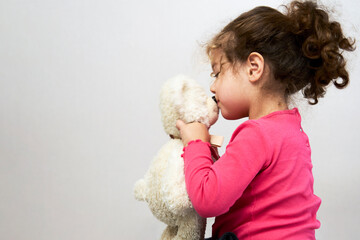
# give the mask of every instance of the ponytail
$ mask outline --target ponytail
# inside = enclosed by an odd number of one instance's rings
[[[355,50],[354,43],[343,35],[341,27],[339,23],[335,21],[330,21],[327,13],[323,10],[319,8],[315,2],[308,1],[304,2],[294,1],[289,5],[287,16],[292,24],[294,33],[298,41],[302,42],[302,51],[305,58],[307,58],[309,71],[312,73],[306,86],[302,91],[305,97],[314,101],[309,104],[316,104],[319,97],[323,97],[326,92],[326,86],[333,82],[336,88],[341,89],[347,86],[349,82],[349,75],[345,68],[346,62],[342,54],[342,50],[351,51]]]

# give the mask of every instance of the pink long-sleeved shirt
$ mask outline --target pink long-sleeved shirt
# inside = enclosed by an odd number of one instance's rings
[[[188,193],[195,209],[202,217],[211,217],[216,216],[213,228],[213,238],[218,238],[226,232],[233,232],[242,240],[287,239],[296,240],[315,239],[315,229],[320,228],[320,223],[316,218],[316,214],[321,202],[320,198],[314,195],[311,156],[311,151],[308,138],[301,126],[301,119],[298,109],[287,110],[275,112],[256,120],[249,120],[240,125],[234,132],[223,156],[213,164],[211,157],[210,145],[199,140],[191,142],[184,150],[185,172],[185,180]]]

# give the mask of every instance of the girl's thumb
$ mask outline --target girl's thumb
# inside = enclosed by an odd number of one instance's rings
[[[181,129],[185,124],[182,120],[177,120],[176,122],[176,126],[180,131]]]

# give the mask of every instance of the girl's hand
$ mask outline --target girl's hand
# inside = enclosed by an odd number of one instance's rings
[[[209,142],[210,140],[210,136],[208,130],[208,129],[204,124],[197,122],[190,123],[186,124],[181,120],[177,120],[176,125],[177,128],[179,129],[181,138],[184,145],[185,147],[191,141],[200,139],[201,141],[205,142]]]

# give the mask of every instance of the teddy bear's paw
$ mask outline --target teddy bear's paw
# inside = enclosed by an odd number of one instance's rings
[[[146,201],[146,190],[147,188],[146,183],[144,179],[140,179],[135,183],[134,190],[134,195],[137,200],[142,201]]]

